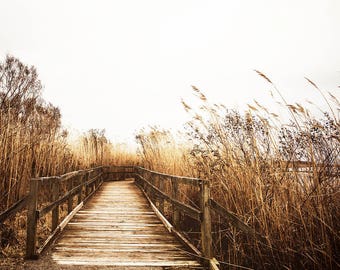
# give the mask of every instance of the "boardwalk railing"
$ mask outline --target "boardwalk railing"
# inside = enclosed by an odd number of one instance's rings
[[[235,215],[210,197],[210,182],[206,180],[170,175],[149,170],[141,167],[131,166],[103,166],[92,169],[76,171],[59,176],[35,178],[31,179],[29,193],[10,208],[0,214],[0,222],[4,222],[8,218],[23,209],[27,208],[27,227],[26,258],[37,258],[58,233],[62,231],[66,225],[74,215],[97,190],[104,181],[123,180],[127,178],[134,178],[136,183],[143,191],[153,209],[169,230],[199,258],[209,263],[211,269],[218,269],[218,264],[214,257],[211,216],[212,213],[227,221],[231,225],[250,236],[256,238],[265,244],[266,239]],[[39,221],[49,215],[51,223],[48,235],[44,241],[39,233]],[[195,228],[195,221],[197,225],[196,239],[194,236],[190,241],[181,227],[186,220],[184,215],[194,222],[189,224],[190,230]],[[339,175],[338,170],[335,175]],[[45,219],[42,223],[47,223]]]
[[[127,178],[134,178],[136,183],[142,190],[149,201],[151,206],[167,228],[171,232],[196,256],[204,263],[209,264],[210,269],[218,269],[218,263],[214,257],[211,216],[212,212],[226,220],[233,226],[250,235],[264,241],[266,240],[234,214],[230,212],[215,201],[210,196],[210,182],[206,180],[165,174],[134,166],[105,166],[87,170],[82,170],[69,173],[60,176],[33,178],[30,182],[30,189],[29,194],[12,207],[0,215],[2,221],[23,208],[27,207],[27,227],[26,258],[37,258],[58,233],[62,231],[73,216],[98,189],[104,181],[123,180]],[[49,234],[44,241],[37,241],[39,221],[50,214],[51,225]],[[196,221],[198,231],[196,239],[189,239],[180,226],[185,222],[184,215],[193,221],[188,227],[194,227]]]
[[[159,213],[161,219],[168,215],[172,224],[165,220],[165,224],[168,228],[171,231],[199,258],[201,258],[202,263],[209,264],[209,269],[218,269],[219,265],[218,261],[214,258],[215,254],[213,249],[214,239],[212,232],[211,214],[213,213],[226,221],[234,227],[252,237],[264,242],[265,238],[263,237],[233,213],[229,211],[210,197],[210,182],[202,179],[183,177],[165,174],[139,167],[135,167],[135,180],[140,187],[144,190],[145,194],[150,201],[155,211]],[[198,248],[194,245],[192,239],[191,242],[181,230],[181,217],[184,222],[183,216],[188,216],[199,223],[199,235]],[[188,199],[187,193],[191,195]],[[193,201],[196,197],[197,202]],[[167,202],[167,207],[164,206]]]
[[[164,222],[168,229],[199,258],[204,262],[208,262],[211,269],[218,269],[217,262],[213,257],[211,224],[210,189],[210,181],[194,178],[183,177],[165,174],[139,167],[135,167],[135,180],[139,186],[143,189],[146,195],[156,212]],[[185,215],[188,216],[198,222],[200,229],[200,246],[201,251],[197,248],[185,237],[180,228],[181,217]],[[190,188],[198,196],[198,200],[197,204],[189,201],[181,191]],[[165,219],[166,212],[172,212],[171,218],[172,225]],[[166,203],[168,204],[166,208]]]
[[[37,257],[57,234],[62,231],[68,222],[73,216],[96,191],[99,188],[103,181],[103,166],[89,170],[82,170],[69,173],[60,176],[33,178],[30,182],[30,190],[27,199],[27,231],[26,254],[26,258],[32,259]],[[51,213],[51,233],[39,248],[37,246],[37,229],[39,220],[49,213]],[[67,204],[67,215],[62,221],[59,216],[61,211],[59,209],[62,204]]]

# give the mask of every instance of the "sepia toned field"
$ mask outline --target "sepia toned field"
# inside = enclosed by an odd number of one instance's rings
[[[67,131],[62,128],[60,110],[42,99],[42,86],[35,68],[24,65],[18,59],[8,56],[0,66],[0,212],[5,210],[26,195],[30,177],[59,175],[70,171],[104,165],[141,165],[150,169],[170,174],[195,177],[210,180],[212,197],[254,230],[261,237],[255,237],[239,230],[224,220],[212,215],[214,252],[218,260],[235,266],[227,269],[326,269],[336,269],[340,267],[340,186],[339,182],[340,166],[340,129],[339,114],[340,104],[335,95],[324,91],[308,79],[312,91],[318,91],[322,100],[329,105],[320,118],[302,104],[288,104],[282,94],[264,73],[256,72],[272,86],[290,118],[286,121],[257,102],[249,106],[249,110],[244,113],[228,109],[222,104],[210,104],[205,95],[197,88],[193,88],[201,103],[200,110],[194,110],[186,101],[182,102],[185,110],[192,115],[192,120],[186,124],[185,131],[178,133],[157,127],[140,130],[135,137],[139,148],[136,153],[108,140],[102,130],[90,130],[70,144]],[[0,225],[0,257],[23,256],[24,231],[26,224],[24,212]],[[182,226],[190,236],[189,220],[184,219]],[[190,190],[179,191],[194,201],[198,198],[191,197]],[[221,262],[221,268],[228,267]]]
[[[340,193],[339,173],[340,169],[340,143],[339,102],[335,96],[330,93],[325,93],[309,80],[313,91],[319,91],[320,95],[329,106],[321,119],[317,119],[313,114],[300,104],[288,104],[272,82],[263,73],[257,72],[278,92],[282,106],[286,108],[290,117],[288,123],[281,122],[279,117],[257,102],[253,105],[249,105],[249,110],[243,114],[237,111],[228,109],[221,104],[209,104],[204,94],[194,86],[195,92],[202,102],[201,110],[195,111],[183,100],[183,107],[194,117],[187,125],[185,134],[174,135],[169,131],[153,128],[141,131],[137,138],[139,143],[144,164],[155,170],[178,175],[188,175],[210,180],[212,187],[212,197],[240,218],[261,236],[256,238],[242,232],[223,220],[213,219],[215,233],[214,248],[218,259],[239,266],[245,266],[257,269],[335,269],[339,267]]]

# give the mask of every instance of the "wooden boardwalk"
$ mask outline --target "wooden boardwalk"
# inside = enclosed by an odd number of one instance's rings
[[[116,181],[112,182],[105,182],[91,200],[70,221],[52,249],[52,260],[59,265],[88,265],[129,267],[134,266],[176,268],[201,268],[200,264],[186,252],[184,248],[171,233],[170,234],[153,211],[140,189],[131,181]]]

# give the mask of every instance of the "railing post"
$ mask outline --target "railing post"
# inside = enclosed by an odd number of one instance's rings
[[[54,183],[53,181],[52,192],[52,197],[53,201],[57,201],[55,200],[59,199],[60,185],[60,179],[58,178],[59,179],[55,179]],[[57,228],[59,221],[59,205],[57,205],[52,211],[52,231],[53,231]]]
[[[98,177],[96,181],[96,188],[97,190],[100,185],[102,176],[102,174],[101,169],[99,169],[98,172]]]
[[[142,181],[142,186],[145,192],[147,193],[147,187],[148,185],[144,182],[146,181]],[[144,179],[148,180],[147,177],[147,173],[143,170],[142,169],[142,174],[141,174]]]
[[[159,179],[160,179],[159,175],[155,174],[154,177],[154,184],[159,190],[159,181],[160,183]],[[155,204],[158,209],[159,209],[159,206],[160,200],[159,196],[155,196]]]
[[[159,206],[158,208],[163,215],[164,213],[164,200],[163,198],[159,198]],[[158,178],[159,182],[159,187],[160,191],[163,191],[164,193],[164,181],[163,177],[158,176],[160,177]]]
[[[73,196],[69,196],[68,199],[68,204],[67,202],[68,208],[68,213],[71,213],[72,212],[73,204]],[[68,193],[71,189],[72,191],[73,186],[73,182],[74,178],[72,176],[72,178],[67,180],[69,182],[67,183],[68,189]]]
[[[108,166],[106,169],[105,175],[106,177],[105,176],[106,181],[114,181],[114,179],[113,179],[111,171],[112,171],[112,166]]]
[[[150,173],[149,176],[149,181],[154,187],[155,185],[155,175],[152,173]],[[151,201],[155,202],[155,197],[154,192],[151,192],[149,196],[149,197],[151,200]]]
[[[179,228],[180,222],[180,213],[176,207],[174,203],[173,205],[173,224],[175,228]],[[176,200],[178,200],[178,183],[177,179],[173,178],[171,179],[172,191],[172,198]]]
[[[213,257],[212,250],[212,242],[211,223],[210,202],[210,182],[206,181],[202,181],[201,186],[200,184],[201,198],[200,197],[201,201],[200,200],[202,214],[201,227],[201,237],[202,251],[204,256],[209,258],[209,259]]]
[[[38,189],[39,181],[34,179],[30,181],[30,191],[28,199],[27,225],[27,230],[26,251],[26,258],[29,259],[34,259],[36,256],[36,243],[37,221],[38,217],[37,212],[37,205]]]
[[[99,181],[101,185],[104,181],[105,177],[105,169],[103,166],[100,170],[101,175],[100,177],[100,181]]]
[[[138,179],[137,174],[139,174],[138,169],[137,167],[134,167],[133,178],[134,176],[134,180],[138,186],[139,184],[140,186],[139,177]]]
[[[78,180],[79,180],[77,184],[77,185],[81,185],[81,187],[79,189],[78,193],[78,197],[77,204],[80,204],[82,201],[82,196],[83,184],[84,174],[82,173],[78,176]]]
[[[89,188],[87,184],[87,183],[89,179],[89,174],[88,170],[85,174],[84,178],[83,181],[84,179],[85,191],[85,198],[87,198],[89,193]]]
[[[97,169],[94,171],[95,175],[94,177],[97,179],[92,183],[92,191],[95,191],[96,190],[99,177],[98,178],[99,173],[98,175],[98,170]]]
[[[94,192],[96,189],[98,178],[98,173],[96,169],[94,172],[94,177],[95,179],[92,183],[92,187],[91,192]]]
[[[145,184],[147,183],[143,181],[144,187],[144,189],[147,195],[150,197],[150,188],[148,184]],[[151,182],[150,179],[150,175],[147,171],[147,173],[143,175],[144,179],[145,179],[150,182]]]

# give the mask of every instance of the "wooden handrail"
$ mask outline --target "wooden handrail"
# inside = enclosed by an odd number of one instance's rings
[[[161,176],[169,178],[171,181],[171,179],[175,179],[182,184],[193,185],[198,186],[203,182],[208,182],[208,180],[201,179],[197,178],[193,178],[189,177],[179,176],[168,174],[158,172],[147,169],[142,167],[136,166],[135,165],[135,169],[138,173],[138,170],[151,173],[154,176]]]
[[[44,216],[46,214],[53,210],[61,204],[63,203],[71,197],[73,197],[84,185],[84,183],[83,183],[79,185],[66,193],[60,198],[55,200],[55,201],[41,209],[42,210],[38,210],[37,209],[39,218]]]
[[[0,216],[0,223],[2,223],[10,217],[12,216],[24,208],[27,204],[27,200],[28,196],[27,195],[25,196],[10,207],[6,210],[1,213]]]
[[[256,238],[258,238],[260,241],[265,242],[265,237],[264,237],[248,225],[241,220],[237,215],[229,211],[214,200],[210,198],[210,201],[211,209],[223,218],[227,220],[236,228],[246,233],[250,236]]]
[[[169,196],[165,193],[161,191],[147,180],[137,173],[135,176],[140,180],[144,182],[152,191],[154,195],[171,203],[175,206],[176,209],[181,211],[191,217],[199,221],[202,219],[202,212],[199,210],[189,205],[187,205]],[[150,189],[149,192],[147,193],[150,193]]]
[[[81,207],[99,188],[103,181],[103,173],[104,167],[97,167],[97,168],[72,172],[60,176],[44,177],[31,179],[30,184],[30,191],[27,198],[27,205],[28,209],[27,216],[27,229],[26,252],[26,259],[36,259],[44,249],[65,226],[72,217]],[[41,247],[38,248],[36,244],[38,219],[50,212],[52,212],[52,232]],[[52,202],[40,209],[38,209],[38,193],[39,191],[45,183],[52,183]],[[68,206],[68,214],[61,222],[59,219],[59,206],[66,201]],[[62,184],[65,184],[66,191],[64,194],[60,194]],[[78,195],[77,205],[73,208],[73,198]],[[75,179],[79,182],[76,187],[74,185]]]
[[[150,201],[154,197],[156,198],[156,202],[152,203],[153,209],[155,206],[162,216],[164,213],[164,200],[173,205],[173,217],[172,215],[173,224],[169,228],[174,231],[176,230],[183,237],[185,236],[178,230],[179,226],[175,223],[179,223],[178,219],[179,213],[175,211],[185,214],[199,221],[201,228],[201,232],[200,236],[201,240],[201,255],[206,259],[210,269],[218,269],[218,263],[214,256],[212,246],[211,211],[229,221],[232,226],[246,233],[250,236],[258,239],[263,243],[267,242],[265,238],[248,225],[242,221],[239,217],[222,206],[210,197],[210,182],[206,180],[176,176],[157,172],[140,167],[136,167],[135,179],[143,190]],[[178,184],[192,185],[200,188],[200,208],[199,210],[178,200],[179,189]],[[165,182],[171,188],[170,194],[167,194],[164,190],[164,186]],[[157,183],[158,187],[153,183]],[[156,206],[158,200],[158,207]]]
[[[182,177],[156,172],[140,167],[136,167],[136,171],[134,175],[138,185],[143,189],[148,199],[152,201],[152,197],[163,202],[158,204],[161,209],[158,209],[160,215],[164,215],[163,206],[164,208],[164,200],[168,202],[172,205],[172,224],[171,231],[178,237],[180,241],[190,243],[180,231],[180,214],[188,215],[198,221],[200,225],[201,255],[205,262],[215,269],[217,267],[214,259],[212,245],[212,241],[210,203],[210,181],[194,178]],[[180,184],[189,185],[196,187],[199,187],[200,209],[197,209],[180,201],[179,196]],[[164,189],[165,181],[170,189],[168,194]],[[155,183],[160,186],[156,188]],[[156,203],[151,204],[155,207]],[[161,187],[160,183],[164,183]]]
[[[16,211],[27,206],[28,210],[27,217],[27,229],[26,258],[32,259],[38,257],[59,232],[61,232],[72,217],[92,195],[96,192],[103,181],[108,181],[109,174],[114,180],[126,177],[133,177],[137,183],[145,193],[148,199],[152,203],[152,207],[157,209],[159,215],[164,215],[164,201],[168,203],[172,206],[172,221],[171,230],[180,240],[190,246],[209,264],[211,269],[218,269],[216,261],[214,257],[212,246],[211,211],[228,220],[230,224],[248,234],[264,240],[266,240],[248,225],[235,215],[210,198],[210,182],[202,179],[178,176],[157,172],[136,166],[107,166],[86,170],[82,170],[69,173],[59,176],[45,177],[35,178],[30,181],[30,190],[29,194],[12,207],[4,212],[0,216],[0,221],[5,219],[10,215]],[[181,215],[187,215],[199,222],[200,226],[200,241],[201,251],[195,248],[180,230],[180,221]],[[52,232],[40,247],[36,246],[38,219],[50,212],[52,212]],[[181,185],[192,186],[197,190],[199,197],[199,209],[181,201],[179,194],[181,189]],[[38,194],[42,187],[46,185],[52,187],[52,202],[42,204],[45,205],[39,209]],[[61,222],[59,218],[59,206],[66,202],[68,203],[68,214]],[[73,197],[78,196],[77,205],[73,208]],[[63,194],[59,193],[63,190]]]

